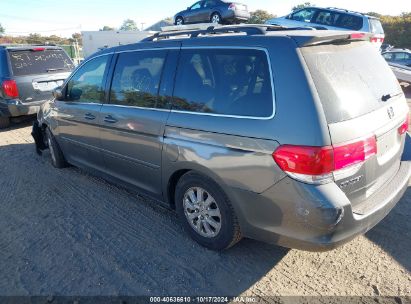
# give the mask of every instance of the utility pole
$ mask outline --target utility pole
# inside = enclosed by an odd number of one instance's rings
[[[144,29],[144,25],[147,23],[142,22],[141,25],[141,31],[145,30]]]

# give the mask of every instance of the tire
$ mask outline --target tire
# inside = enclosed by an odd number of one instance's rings
[[[180,16],[178,16],[175,21],[175,25],[184,25],[184,19]]]
[[[195,172],[189,172],[181,177],[176,187],[175,196],[176,211],[185,229],[192,238],[201,245],[212,250],[223,250],[231,247],[241,240],[241,233],[239,223],[232,206],[229,200],[219,185],[209,178]],[[202,203],[198,204],[193,204],[192,194],[196,197],[202,196]],[[204,191],[201,196],[201,189]]]
[[[60,148],[58,143],[49,128],[46,129],[47,143],[50,151],[51,157],[51,162],[54,167],[59,169],[67,167],[68,165],[65,159],[62,151]]]
[[[0,117],[0,129],[4,129],[9,127],[10,125],[10,118],[8,117]]]
[[[222,19],[220,14],[218,13],[214,13],[211,15],[210,22],[213,23],[218,24],[222,24]]]

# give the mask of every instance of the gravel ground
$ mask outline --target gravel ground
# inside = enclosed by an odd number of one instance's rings
[[[0,134],[0,296],[65,295],[71,296],[114,295],[239,295],[269,296],[308,295],[347,296],[411,296],[411,188],[390,215],[371,231],[336,250],[324,253],[313,253],[286,249],[246,239],[229,251],[218,253],[204,249],[193,242],[184,232],[173,212],[158,206],[146,198],[117,187],[75,168],[57,170],[51,166],[48,153],[40,157],[35,154],[30,132],[30,122],[17,124]],[[407,94],[411,104],[411,89]]]

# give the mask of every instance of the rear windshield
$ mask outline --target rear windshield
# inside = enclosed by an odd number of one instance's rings
[[[66,72],[71,71],[74,67],[73,63],[66,53],[60,49],[47,49],[43,51],[22,50],[16,51],[10,50],[9,55],[12,69],[15,76],[20,76],[27,75],[51,73],[62,72]]]
[[[371,32],[375,34],[384,34],[384,31],[381,22],[377,19],[370,19],[370,22]]]
[[[381,97],[389,94],[394,95],[402,92],[394,75],[385,60],[369,42],[354,42],[344,45],[319,45],[300,48],[306,61],[320,98],[328,123],[335,123],[355,118],[361,116],[377,109],[385,105]]]

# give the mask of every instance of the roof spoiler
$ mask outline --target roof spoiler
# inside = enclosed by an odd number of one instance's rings
[[[300,47],[312,46],[326,44],[335,44],[348,43],[358,41],[370,41],[371,34],[363,32],[355,32],[346,34],[342,33],[331,35],[322,35],[310,37],[304,36],[294,36],[293,38],[297,43]]]

